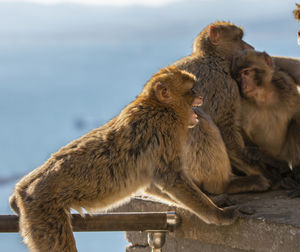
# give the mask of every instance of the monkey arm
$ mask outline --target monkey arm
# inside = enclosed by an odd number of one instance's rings
[[[145,190],[145,194],[150,195],[161,200],[166,201],[169,203],[173,204],[178,205],[178,202],[174,201],[170,196],[159,189],[156,185],[152,184]]]
[[[286,72],[294,79],[298,86],[300,85],[300,58],[283,57],[279,56],[273,56],[272,58],[277,68]]]
[[[224,225],[228,225],[233,223],[238,216],[237,211],[234,207],[230,207],[222,209],[217,207],[209,197],[202,192],[184,173],[183,171],[178,170],[178,172],[170,168],[166,174],[160,174],[155,181],[156,186],[169,196],[175,201],[180,203],[180,205],[193,212],[208,224]]]

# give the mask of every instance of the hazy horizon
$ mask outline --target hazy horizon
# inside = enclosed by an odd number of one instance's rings
[[[245,29],[245,40],[259,50],[263,50],[273,55],[300,57],[300,48],[297,44],[297,34],[300,24],[293,17],[292,12],[295,7],[294,0],[256,1],[244,0],[240,1],[194,0],[166,0],[162,2],[149,0],[131,0],[124,2],[117,0],[95,4],[75,0],[53,1],[57,4],[49,4],[50,0],[40,0],[8,1],[0,0],[0,112],[1,116],[0,145],[0,158],[1,162],[0,177],[0,214],[12,214],[8,202],[8,198],[19,178],[44,162],[54,151],[90,130],[103,124],[120,112],[122,108],[136,97],[147,80],[158,70],[191,53],[193,40],[204,27],[217,20],[231,21]],[[122,233],[104,233],[75,233],[79,251],[97,252],[102,249],[107,252],[125,251],[126,243]],[[18,234],[0,234],[0,240],[3,251],[20,252],[27,251]]]

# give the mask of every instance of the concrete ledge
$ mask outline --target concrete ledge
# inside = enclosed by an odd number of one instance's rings
[[[233,225],[220,227],[213,225],[207,225],[194,215],[185,210],[153,201],[141,199],[134,199],[128,204],[121,207],[118,211],[122,210],[127,211],[163,211],[174,210],[182,217],[182,223],[174,232],[167,235],[167,239],[162,251],[170,251],[174,252],[181,251],[190,251],[197,252],[204,251],[227,252],[250,251],[285,251],[292,252],[300,251],[300,198],[293,199],[287,198],[287,191],[272,191],[267,193],[247,194],[243,194],[230,196],[230,199],[242,206],[255,210],[254,214],[240,219]],[[127,232],[127,238],[131,245],[125,250],[128,252],[138,252],[151,251],[147,247],[146,234],[141,232]]]

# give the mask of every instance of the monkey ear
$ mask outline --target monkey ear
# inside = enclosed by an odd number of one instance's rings
[[[262,53],[266,63],[272,70],[273,68],[273,61],[270,55],[269,55],[265,52]]]
[[[218,28],[212,25],[210,25],[209,28],[209,38],[212,44],[214,45],[218,45],[220,41],[220,32]]]
[[[156,82],[154,85],[155,94],[158,100],[163,103],[169,103],[171,96],[169,88],[164,84],[160,82]]]

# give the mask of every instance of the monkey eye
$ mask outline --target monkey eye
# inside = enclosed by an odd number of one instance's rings
[[[248,75],[252,72],[255,71],[255,70],[251,68],[246,68],[248,69],[245,69],[240,72],[240,76],[245,75],[247,76]]]
[[[242,71],[242,74],[249,75],[250,71],[249,70],[246,70]]]

